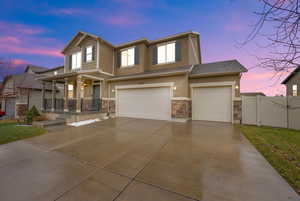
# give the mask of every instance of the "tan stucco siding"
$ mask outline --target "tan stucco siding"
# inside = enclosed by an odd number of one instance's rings
[[[115,89],[115,86],[129,85],[146,84],[165,83],[174,82],[174,86],[176,87],[176,90],[173,90],[173,96],[176,97],[187,97],[188,95],[188,80],[186,75],[177,75],[175,76],[164,77],[150,78],[145,79],[127,80],[122,81],[110,82],[107,84],[110,85],[106,88],[108,89],[110,94],[110,98],[111,98],[115,97],[115,93],[111,91]]]
[[[201,63],[201,59],[199,57],[199,51],[198,40],[196,36],[191,36],[191,38],[189,40],[189,46],[188,44],[189,49],[188,54],[189,52],[189,64],[192,65],[198,64]]]
[[[237,75],[228,75],[212,77],[208,77],[194,78],[190,78],[189,80],[189,84],[200,83],[204,83],[221,82],[230,82],[234,81],[238,87],[238,89],[235,89],[235,93],[236,97],[239,97],[240,95],[240,78],[239,74],[235,74]],[[189,91],[189,96],[190,94],[190,89]]]
[[[114,55],[113,57],[114,52],[113,48],[106,43],[102,42],[101,44],[100,42],[99,60],[100,69],[105,72],[112,74],[113,73],[114,57],[113,59]]]
[[[286,87],[286,95],[291,96],[292,96],[292,86],[296,84],[297,84],[298,93],[297,91],[298,96],[300,96],[300,72],[299,72],[296,74],[287,82]]]
[[[115,74],[118,75],[127,75],[131,74],[140,73],[144,72],[144,69],[146,64],[146,60],[147,48],[145,45],[146,44],[138,44],[136,45],[131,47],[134,47],[138,46],[139,48],[139,64],[132,66],[126,67],[116,66],[115,70]],[[125,49],[130,48],[130,47],[125,47],[127,48],[117,49],[115,52],[115,62],[117,66],[117,53],[120,52]]]
[[[177,62],[165,64],[157,64],[153,65],[152,62],[152,56],[153,58],[152,51],[152,47],[164,43],[153,44],[155,45],[150,45],[148,49],[148,61],[145,69],[148,70],[154,70],[170,68],[175,67],[185,66],[189,65],[189,49],[188,38],[186,37],[184,38],[182,38],[174,40],[174,41],[180,41],[181,43],[181,60]],[[173,41],[173,40],[170,40],[170,42]]]
[[[84,39],[83,40],[80,44],[81,49],[82,53],[82,65],[81,69],[84,70],[96,69],[97,68],[96,64],[97,56],[97,40],[88,36]],[[84,61],[84,49],[89,46],[94,46],[94,51],[96,52],[92,53],[96,56],[94,56],[94,60],[87,62]]]

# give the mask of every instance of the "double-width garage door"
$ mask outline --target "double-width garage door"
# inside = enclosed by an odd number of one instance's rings
[[[218,121],[225,122],[232,122],[232,90],[231,86],[229,87],[205,87],[193,88],[192,101],[192,119],[195,120]]]
[[[118,89],[117,92],[117,116],[123,117],[142,118],[149,119],[166,120],[170,120],[171,116],[171,98],[170,87],[158,87],[154,88],[147,88],[125,89]]]

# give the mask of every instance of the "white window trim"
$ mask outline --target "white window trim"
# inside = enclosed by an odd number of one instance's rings
[[[86,47],[86,51],[85,54],[86,52],[85,57],[85,63],[88,63],[93,62],[93,45],[90,45]],[[87,50],[89,48],[91,48],[91,54],[90,52],[91,58],[92,59],[88,61],[87,58],[88,58],[87,55],[88,57]]]
[[[298,96],[298,85],[297,84],[293,84],[292,87],[292,96]],[[294,88],[295,86],[295,90]]]
[[[71,69],[74,70],[81,69],[82,65],[82,52],[80,51],[76,52],[71,54],[72,60],[72,64]],[[81,59],[80,57],[80,64],[77,68],[77,61],[78,61],[77,57],[80,52]],[[73,60],[73,56],[77,56],[76,57],[75,61],[76,59],[76,63],[75,67],[73,67],[74,63]]]
[[[158,49],[158,47],[163,46],[168,46],[166,45],[174,43],[175,45],[175,53],[174,51],[175,56],[174,61],[167,62],[167,61],[162,63],[158,63],[158,52],[157,53],[157,60],[155,65],[162,65],[176,63],[176,41],[168,41],[170,42],[160,43],[156,45],[158,51]],[[166,48],[165,55],[166,61],[167,59],[167,50]]]
[[[133,67],[136,65],[135,62],[135,46],[132,47],[130,47],[123,49],[120,50],[120,55],[121,59],[120,57],[121,61],[120,68],[126,68],[130,67],[128,68]],[[133,49],[133,64],[129,65],[128,64],[128,51],[129,49]],[[127,51],[127,65],[123,66],[122,63],[122,52],[125,52],[123,51]]]

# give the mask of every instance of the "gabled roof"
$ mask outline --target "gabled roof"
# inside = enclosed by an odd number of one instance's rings
[[[52,69],[47,69],[43,71],[35,72],[38,74],[42,74],[48,72],[59,70],[60,69],[65,67],[63,66],[57,66],[59,67],[50,68]]]
[[[195,65],[191,72],[190,77],[205,76],[223,74],[230,74],[247,72],[248,70],[241,64],[236,60],[230,60],[226,61],[216,62],[211,63],[201,64]]]
[[[26,70],[25,68],[25,73],[27,73],[30,68],[34,73],[35,71],[35,73],[47,70],[47,68],[39,66],[31,65],[27,65]]]
[[[282,82],[281,84],[285,84],[295,75],[300,71],[300,66],[299,66],[291,72]]]
[[[157,39],[153,40],[150,40],[146,38],[142,38],[137,40],[127,42],[116,45],[114,45],[107,41],[96,35],[81,31],[79,31],[67,44],[63,49],[62,52],[63,54],[66,50],[72,43],[77,37],[81,35],[81,39],[78,41],[76,45],[79,45],[84,38],[88,36],[96,39],[97,40],[107,43],[109,45],[114,48],[119,48],[134,44],[143,42],[143,43],[147,44],[147,45],[161,42],[172,39],[172,38],[176,38],[191,34],[193,34],[199,36],[199,33],[193,31],[189,31],[171,35]]]

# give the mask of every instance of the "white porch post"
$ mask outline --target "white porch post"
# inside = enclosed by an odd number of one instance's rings
[[[46,82],[42,81],[42,93],[41,100],[42,98],[41,103],[41,111],[44,111],[45,109],[45,83]]]
[[[81,90],[82,80],[81,76],[79,76],[77,77],[76,86],[76,112],[79,113],[81,112]]]
[[[51,109],[53,113],[55,110],[55,105],[56,91],[56,80],[52,80],[52,109]]]
[[[69,111],[68,104],[69,100],[68,89],[68,78],[65,78],[64,89],[64,112],[68,112]]]

